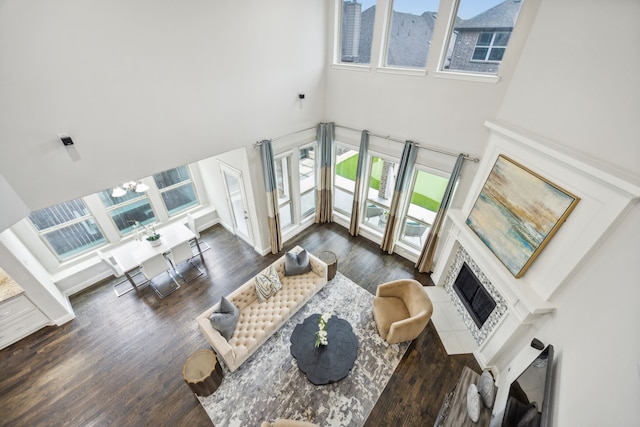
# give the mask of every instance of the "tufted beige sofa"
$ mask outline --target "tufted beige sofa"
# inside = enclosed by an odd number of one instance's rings
[[[229,295],[226,298],[240,309],[240,315],[234,333],[228,341],[215,329],[210,325],[209,317],[213,311],[219,307],[219,302],[197,317],[197,322],[201,331],[206,339],[231,372],[235,371],[244,362],[278,329],[327,283],[327,264],[310,253],[309,260],[312,268],[310,272],[294,276],[284,276],[284,255],[273,263],[283,285],[282,289],[263,303],[259,303],[255,289],[255,281],[253,277]],[[303,249],[298,246],[291,251],[297,252]]]

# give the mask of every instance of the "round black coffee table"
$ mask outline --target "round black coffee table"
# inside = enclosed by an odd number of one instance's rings
[[[318,324],[319,314],[313,314],[305,319],[302,324],[297,324],[290,338],[291,344],[290,351],[293,357],[296,358],[299,369],[306,374],[307,378],[315,385],[322,385],[338,381],[346,377],[353,366],[357,356],[358,344],[357,338],[353,332],[351,326],[346,320],[335,317],[329,319],[326,329],[327,333],[328,345],[315,348],[316,334],[318,330]]]

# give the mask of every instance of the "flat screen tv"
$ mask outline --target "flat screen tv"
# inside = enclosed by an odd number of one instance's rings
[[[503,419],[502,427],[551,427],[552,423],[551,413],[552,409],[552,401],[554,361],[554,349],[552,345],[548,345],[511,385]]]

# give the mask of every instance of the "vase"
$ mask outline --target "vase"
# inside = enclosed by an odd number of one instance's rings
[[[158,238],[154,240],[147,240],[152,247],[155,247],[161,245],[161,243],[162,243],[160,238]]]

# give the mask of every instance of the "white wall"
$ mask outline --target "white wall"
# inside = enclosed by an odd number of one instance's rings
[[[570,0],[560,2],[544,0],[498,114],[499,119],[537,133],[607,169],[619,169],[618,175],[639,183],[640,145],[637,140],[640,133],[640,83],[636,75],[640,64],[640,29],[637,24],[640,17],[640,3],[635,0],[620,0],[603,8],[603,2]],[[555,383],[554,426],[636,425],[640,414],[640,323],[638,275],[635,267],[639,261],[637,245],[640,234],[640,208],[637,202],[576,274],[553,299],[558,311],[536,335],[542,342],[554,344],[558,360]]]
[[[104,189],[113,185],[215,155],[251,143],[319,123],[324,109],[326,8],[323,2],[301,2],[292,0],[229,2],[197,0],[79,1],[11,0],[0,2],[0,108],[0,172],[32,210]],[[74,140],[80,159],[74,162],[55,135],[67,131]],[[306,93],[304,108],[300,108],[297,93]]]

